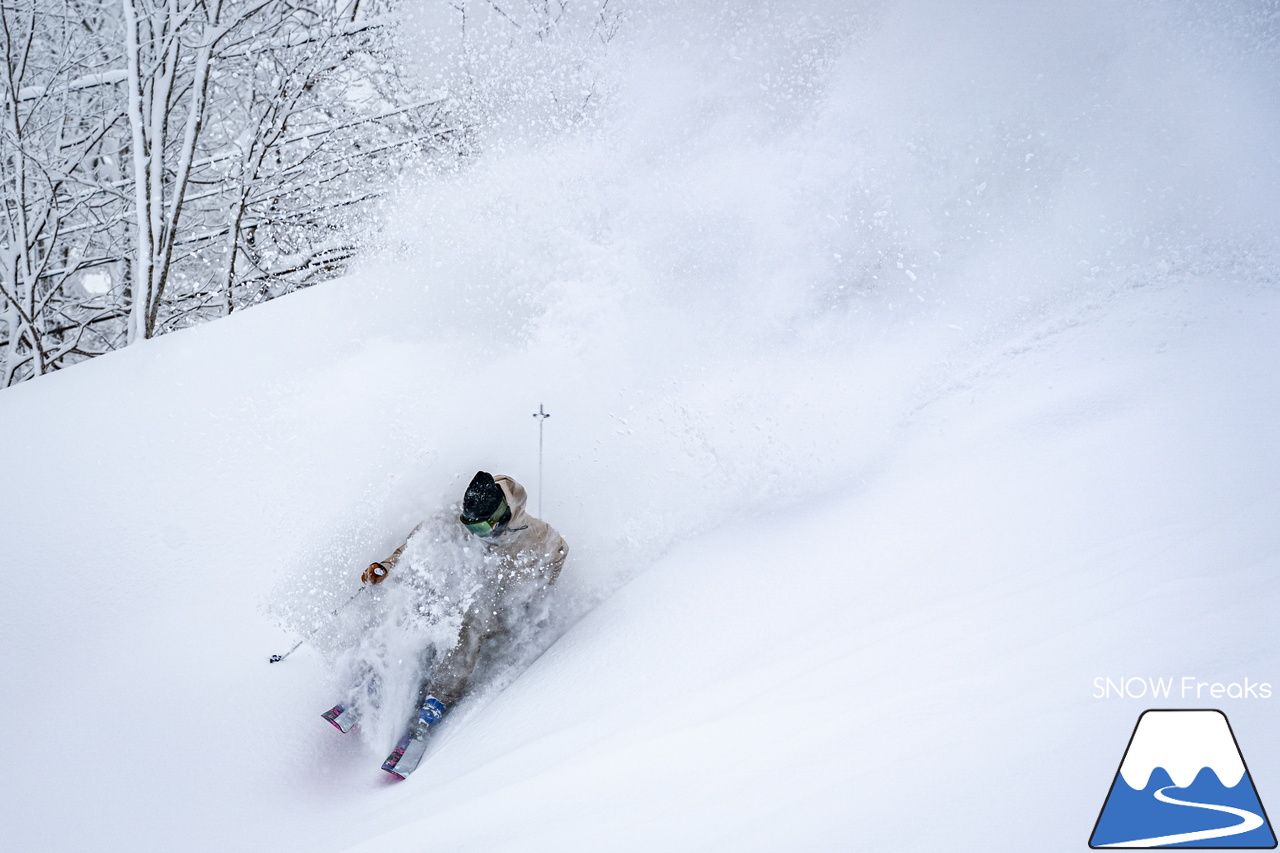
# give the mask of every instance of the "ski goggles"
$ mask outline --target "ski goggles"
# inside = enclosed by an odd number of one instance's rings
[[[481,537],[486,537],[491,535],[511,517],[507,502],[504,498],[491,516],[484,519],[470,520],[464,515],[459,515],[459,521],[472,533]]]

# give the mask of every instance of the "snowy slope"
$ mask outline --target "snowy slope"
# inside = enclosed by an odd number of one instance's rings
[[[1270,341],[1277,332],[1275,295],[1222,299],[1193,287],[1127,296],[1101,318],[1052,334],[916,418],[888,463],[865,483],[830,492],[825,510],[748,519],[678,550],[604,603],[510,689],[440,748],[414,783],[432,792],[394,791],[416,818],[356,849],[848,849],[934,849],[951,839],[965,849],[1078,849],[1084,845],[1141,703],[1103,703],[1091,698],[1096,675],[1186,672],[1214,679],[1275,678],[1277,652],[1260,644],[1277,601],[1277,455],[1270,434],[1279,397]],[[1267,703],[1235,702],[1226,709],[1249,740],[1254,768],[1277,766],[1274,713]],[[1169,315],[1134,334],[1135,322],[1161,310]]]
[[[1280,295],[1274,285],[1276,103],[1269,55],[1223,19],[1093,3],[1058,12],[987,4],[892,4],[872,15],[813,2],[803,15],[668,8],[620,42],[607,71],[614,106],[584,130],[511,144],[469,170],[408,192],[379,257],[350,277],[0,394],[1,488],[0,683],[10,718],[0,750],[0,841],[13,850],[449,850],[1062,849],[1082,849],[1144,700],[1093,699],[1095,677],[1194,676],[1205,681],[1280,681],[1268,620],[1279,602]],[[311,645],[276,667],[265,661],[355,588],[356,571],[459,492],[478,467],[536,480],[538,403],[549,408],[545,514],[574,547],[562,585],[566,609],[580,618],[520,679],[461,708],[416,775],[396,786],[379,777],[386,733],[342,737],[318,718],[339,688],[326,656]],[[1280,776],[1273,700],[1222,700],[1265,805]]]
[[[322,661],[301,653],[275,669],[264,662],[287,642],[260,613],[273,568],[300,547],[289,530],[306,530],[303,509],[253,495],[293,485],[220,479],[217,464],[181,448],[149,470],[181,482],[152,494],[106,486],[139,464],[99,468],[61,508],[75,522],[30,548],[20,539],[23,582],[6,584],[6,690],[23,713],[21,736],[6,739],[6,832],[16,849],[760,849],[783,842],[842,848],[849,840],[925,850],[945,836],[1002,849],[1076,848],[1090,825],[1140,704],[1092,700],[1098,674],[1268,678],[1277,670],[1266,616],[1277,606],[1276,295],[1208,282],[1124,294],[1105,308],[1017,345],[909,421],[875,472],[820,494],[822,510],[786,509],[733,521],[672,551],[578,623],[531,671],[444,738],[409,783],[388,789],[376,768],[379,754],[342,739],[315,715],[326,706]],[[70,372],[6,409],[6,434],[35,433],[111,377]],[[1227,707],[1262,786],[1280,756],[1268,702],[1239,702]],[[126,444],[127,413],[98,403],[94,427],[66,448],[69,471]],[[903,829],[920,810],[946,835]],[[166,424],[191,439],[193,419]]]

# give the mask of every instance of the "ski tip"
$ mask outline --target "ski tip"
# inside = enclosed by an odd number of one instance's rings
[[[343,705],[339,704],[325,712],[320,716],[344,734],[348,733],[356,724],[357,720],[354,717]]]
[[[382,769],[392,778],[397,781],[404,781],[406,777],[402,775],[395,770],[384,767]]]

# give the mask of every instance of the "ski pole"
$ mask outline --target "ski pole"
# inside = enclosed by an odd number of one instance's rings
[[[283,661],[295,651],[305,642],[315,635],[321,628],[328,624],[328,620],[315,628],[301,639],[287,652],[284,655],[274,654],[269,658],[269,663],[273,663]],[[330,618],[336,617],[339,613],[349,605],[361,594],[368,588],[362,585],[361,588],[341,605],[333,610],[330,615]]]
[[[539,430],[539,464],[538,469],[539,473],[538,484],[538,514],[540,518],[543,514],[542,502],[543,494],[543,425],[546,419],[550,417],[550,413],[545,412],[542,404],[540,402],[539,413],[533,413],[533,417],[538,418]]]

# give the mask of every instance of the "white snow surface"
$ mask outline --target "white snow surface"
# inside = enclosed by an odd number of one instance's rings
[[[1164,767],[1177,787],[1189,787],[1203,768],[1211,768],[1223,785],[1235,787],[1247,771],[1223,712],[1212,710],[1185,710],[1171,711],[1153,710],[1144,714],[1139,722],[1120,768],[1120,772],[1127,784],[1136,790],[1144,790],[1155,767]]]
[[[1280,683],[1273,624],[1280,597],[1280,291],[1277,287],[1276,41],[1251,4],[796,3],[662,4],[632,18],[601,66],[598,110],[582,125],[502,131],[478,163],[406,190],[375,257],[347,278],[0,393],[2,472],[0,847],[18,851],[491,851],[1083,849],[1144,700],[1094,699],[1095,677],[1161,676]],[[267,664],[355,590],[359,570],[455,499],[477,468],[516,475],[537,494],[537,406],[547,406],[545,515],[573,547],[559,590],[563,635],[529,669],[458,707],[408,781],[392,784],[378,768],[395,735],[386,724],[344,737],[318,718],[339,693],[338,635],[323,632],[282,664]],[[1265,804],[1280,783],[1275,699],[1222,699]],[[1175,695],[1165,707],[1207,707]]]

